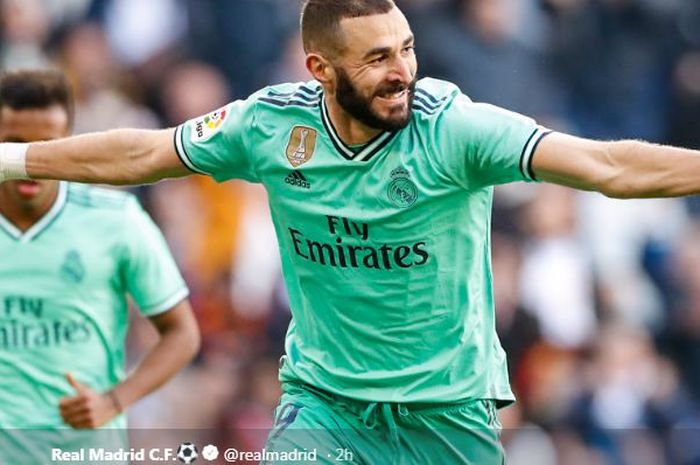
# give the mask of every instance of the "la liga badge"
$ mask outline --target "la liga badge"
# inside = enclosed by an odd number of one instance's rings
[[[195,119],[191,135],[191,140],[194,142],[201,142],[207,140],[222,128],[225,121],[229,114],[228,106],[226,106],[201,117]]]

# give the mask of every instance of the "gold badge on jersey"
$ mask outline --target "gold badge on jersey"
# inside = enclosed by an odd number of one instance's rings
[[[291,165],[296,168],[309,161],[313,155],[316,147],[317,135],[317,130],[304,126],[295,126],[291,132],[288,144],[286,148],[286,156]]]

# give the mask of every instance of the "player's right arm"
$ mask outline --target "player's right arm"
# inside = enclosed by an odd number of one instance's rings
[[[173,141],[175,129],[160,130],[122,129],[76,136],[58,140],[30,144],[26,153],[26,174],[33,179],[60,179],[88,183],[101,183],[117,185],[150,183],[165,178],[186,176],[193,173],[182,164],[176,153]]]
[[[250,139],[256,128],[256,97],[252,96],[248,99],[233,102],[206,115],[187,121],[176,128],[159,130],[122,129],[82,135],[51,141],[26,144],[0,144],[0,181],[11,179],[56,179],[88,183],[97,183],[118,185],[151,183],[164,178],[180,177],[195,173],[212,176],[219,182],[234,178],[242,178],[254,182],[259,180],[250,156],[252,152]]]
[[[101,393],[78,381],[71,374],[66,374],[67,381],[76,391],[75,395],[65,397],[60,401],[59,410],[64,422],[74,428],[97,428],[109,422],[116,416],[124,412],[134,403],[157,389],[173,377],[190,362],[199,348],[200,338],[197,325],[188,299],[184,299],[165,312],[149,317],[159,335],[159,339],[134,371],[123,381],[106,392]]]

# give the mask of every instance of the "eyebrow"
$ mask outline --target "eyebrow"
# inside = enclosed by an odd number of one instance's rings
[[[368,51],[362,58],[368,58],[372,56],[377,55],[383,54],[391,52],[391,47],[377,47]],[[413,34],[403,41],[402,47],[405,47],[412,43],[415,39]]]

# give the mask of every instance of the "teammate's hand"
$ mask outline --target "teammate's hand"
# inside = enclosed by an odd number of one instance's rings
[[[63,397],[59,403],[59,407],[60,413],[65,423],[74,428],[79,429],[87,429],[100,427],[120,413],[118,408],[113,399],[109,394],[105,394],[99,393],[87,386],[76,381],[70,373],[65,373],[66,381],[76,390],[76,395]]]

